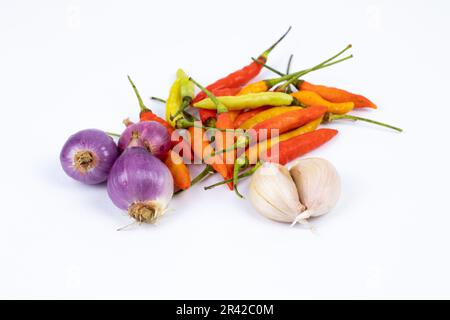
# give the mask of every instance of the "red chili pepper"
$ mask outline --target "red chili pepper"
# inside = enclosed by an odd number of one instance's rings
[[[271,147],[263,158],[264,161],[276,162],[283,165],[315,149],[322,145],[334,137],[339,131],[332,129],[320,129],[315,131],[303,134],[281,142]],[[278,152],[274,151],[278,149]]]
[[[289,131],[293,129],[298,128],[309,122],[317,119],[323,116],[327,112],[328,108],[323,106],[312,106],[307,108],[290,111],[287,112],[274,117],[257,124],[252,128],[256,133],[259,136],[262,131],[267,134],[267,138],[269,138],[271,134],[271,129],[277,129],[279,134]]]
[[[248,65],[243,68],[232,73],[225,77],[220,79],[206,87],[207,89],[215,94],[214,90],[222,88],[233,88],[240,87],[244,85],[259,74],[263,66],[260,64],[266,62],[267,58],[270,53],[276,46],[280,42],[281,42],[288,33],[292,27],[290,27],[281,38],[277,41],[269,48],[261,54],[258,58],[259,63],[254,61]],[[207,95],[202,92],[200,92],[193,100],[194,103],[204,99]]]

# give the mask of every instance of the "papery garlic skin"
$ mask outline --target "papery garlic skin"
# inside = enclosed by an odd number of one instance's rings
[[[249,197],[253,205],[261,214],[268,218],[276,221],[289,223],[294,222],[299,214],[306,209],[299,200],[299,196],[294,182],[288,171],[284,166],[274,163],[268,163],[263,164],[252,176],[249,188]]]
[[[290,173],[295,183],[301,203],[306,207],[306,211],[302,212],[296,219],[296,222],[302,222],[311,217],[316,217],[328,213],[336,204],[339,198],[341,191],[341,185],[340,178],[336,169],[329,161],[321,158],[309,158],[299,160],[290,168]]]

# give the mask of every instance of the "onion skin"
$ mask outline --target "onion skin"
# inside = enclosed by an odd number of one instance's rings
[[[129,147],[142,147],[147,149],[151,154],[160,159],[164,160],[172,145],[171,138],[167,129],[159,123],[154,121],[145,121],[128,125],[127,127],[120,137],[118,144],[120,152],[122,152]]]
[[[154,223],[165,211],[169,202],[173,195],[174,185],[172,176],[169,170],[159,159],[152,155],[145,149],[141,147],[132,147],[126,149],[114,164],[109,176],[107,186],[108,195],[116,206],[121,209],[127,210],[130,216],[140,222]]]
[[[86,184],[98,184],[107,180],[110,171],[114,163],[118,156],[118,150],[114,140],[103,131],[95,129],[87,129],[78,132],[71,136],[64,145],[60,154],[60,159],[61,165],[66,174],[76,180]]]

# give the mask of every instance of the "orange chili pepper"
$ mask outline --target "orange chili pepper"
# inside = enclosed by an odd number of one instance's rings
[[[295,92],[291,94],[297,101],[304,105],[308,106],[317,105],[321,105],[327,107],[329,112],[336,114],[345,114],[353,110],[354,106],[354,102],[348,102],[334,103],[324,99],[320,95],[315,92],[309,91],[305,91],[301,91]]]
[[[191,143],[191,147],[195,156],[200,159],[205,161],[205,163],[211,165],[215,171],[217,171],[223,178],[228,179],[228,173],[227,166],[216,156],[209,156],[214,152],[213,148],[210,144],[204,137],[204,129],[193,127],[189,127],[188,130],[190,135]],[[233,188],[232,183],[227,183],[231,190]]]
[[[328,87],[323,85],[315,85],[306,81],[302,80],[298,84],[298,89],[303,90],[315,92],[325,99],[331,102],[339,103],[346,102],[353,102],[355,108],[362,108],[366,107],[370,108],[377,109],[377,106],[371,101],[365,97],[361,95],[352,93],[345,90],[332,87]]]
[[[175,186],[179,188],[184,190],[189,188],[191,183],[189,171],[187,167],[183,162],[183,160],[177,153],[172,150],[170,150],[166,158],[165,163],[171,173],[173,177]]]

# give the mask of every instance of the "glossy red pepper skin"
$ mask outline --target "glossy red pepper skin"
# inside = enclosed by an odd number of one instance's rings
[[[241,69],[236,71],[206,87],[210,91],[217,96],[215,92],[221,89],[232,88],[238,88],[243,86],[246,84],[259,74],[263,66],[261,63],[265,63],[268,59],[262,56],[257,59],[260,63],[254,61],[248,65]],[[193,100],[194,103],[202,100],[206,98],[206,94],[204,92],[200,92]],[[236,92],[234,95],[238,93]]]

